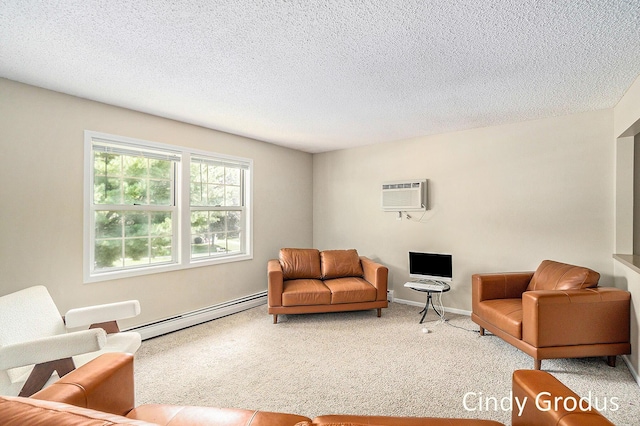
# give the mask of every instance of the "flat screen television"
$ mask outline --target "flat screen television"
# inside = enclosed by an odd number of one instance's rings
[[[409,273],[410,277],[416,279],[441,281],[452,282],[452,254],[427,253],[411,251],[409,253]]]

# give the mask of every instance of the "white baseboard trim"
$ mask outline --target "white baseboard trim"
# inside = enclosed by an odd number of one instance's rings
[[[268,303],[267,302],[267,290],[247,296],[218,304],[172,317],[166,318],[155,322],[142,325],[125,330],[128,331],[135,331],[141,334],[142,340],[148,339],[172,332],[239,312]]]
[[[423,302],[417,302],[409,300],[404,299],[394,298],[394,299],[393,303],[397,303],[404,304],[421,307],[421,308],[425,307]],[[445,312],[448,312],[463,315],[469,316],[471,315],[471,311],[462,310],[456,308],[444,307]]]

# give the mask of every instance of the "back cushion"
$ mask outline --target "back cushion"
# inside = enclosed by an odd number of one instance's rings
[[[535,272],[526,290],[561,290],[580,289],[597,287],[600,276],[600,274],[588,268],[566,264],[549,260],[543,261]]]
[[[327,250],[320,253],[322,269],[322,278],[327,279],[345,277],[363,277],[363,271],[358,253],[355,249],[350,249],[348,250]]]
[[[66,331],[62,317],[48,291],[45,286],[34,286],[0,297],[0,336],[0,346],[6,346],[45,337],[66,333]],[[7,370],[6,373],[12,382],[18,382],[24,380],[24,376],[30,373],[32,366],[25,366]]]
[[[104,426],[127,425],[152,426],[153,424],[108,413],[74,406],[62,403],[26,398],[0,396],[0,421],[3,426],[21,426],[25,425],[36,426],[58,426],[63,425],[86,426]]]
[[[284,248],[280,250],[279,260],[283,270],[283,280],[302,279],[321,279],[320,254],[317,249],[306,249]]]

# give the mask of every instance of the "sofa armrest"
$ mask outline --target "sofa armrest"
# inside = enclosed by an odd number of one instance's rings
[[[387,267],[372,260],[364,256],[360,256],[360,260],[363,268],[363,278],[377,289],[377,295],[376,300],[378,301],[387,300],[388,270]]]
[[[523,340],[534,347],[550,347],[587,344],[629,343],[630,339],[630,292],[610,287],[597,287],[596,288],[569,290],[546,290],[525,292],[522,297],[523,318],[522,325]]]
[[[273,307],[282,305],[283,281],[283,271],[280,262],[276,258],[268,261],[267,271],[268,279],[268,306]]]
[[[105,412],[124,416],[134,408],[135,398],[134,388],[133,355],[124,353],[117,353],[106,353],[85,364],[64,376],[54,383],[42,390],[34,394],[31,398],[64,403]]]
[[[511,273],[476,274],[472,275],[472,304],[474,305],[485,300],[502,299],[520,298],[525,291],[534,273],[532,272],[515,272]]]
[[[550,374],[544,371],[536,370],[515,370],[512,376],[513,403],[512,410],[512,426],[527,426],[531,425],[542,426],[550,425],[557,426],[573,426],[583,425],[598,426],[602,425],[613,426],[611,422],[594,409],[589,409],[588,403],[574,406],[573,401],[580,402],[580,397]],[[575,409],[571,410],[565,408],[564,401],[568,402],[567,407]]]

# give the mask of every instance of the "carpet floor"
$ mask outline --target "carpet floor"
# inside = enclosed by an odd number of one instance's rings
[[[447,323],[437,322],[435,314],[430,312],[424,324],[419,324],[419,308],[392,302],[379,319],[374,310],[357,312],[302,315],[280,315],[278,324],[273,324],[265,305],[169,334],[144,341],[136,356],[136,404],[159,403],[255,409],[293,413],[312,417],[324,414],[355,414],[475,418],[493,419],[508,425],[511,421],[510,398],[512,372],[517,369],[532,369],[533,359],[493,335],[479,337],[477,326],[466,316],[447,313]],[[640,389],[621,357],[615,368],[609,367],[603,358],[543,360],[542,369],[551,373],[581,396],[591,396],[592,403],[616,425],[640,425]]]

